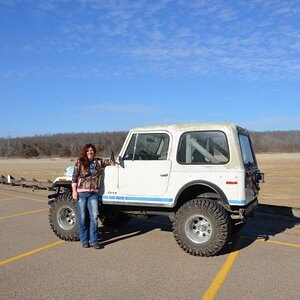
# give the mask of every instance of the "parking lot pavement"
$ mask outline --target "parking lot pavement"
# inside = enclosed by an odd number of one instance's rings
[[[97,299],[259,299],[300,299],[299,279],[300,275],[300,237],[297,233],[300,225],[297,220],[276,219],[260,215],[250,220],[242,231],[231,240],[223,253],[217,256],[208,258],[196,257],[187,254],[178,247],[173,237],[170,223],[167,218],[155,217],[145,221],[133,219],[123,228],[99,228],[101,240],[104,249],[98,250],[82,248],[78,242],[61,242],[52,232],[48,222],[46,193],[28,193],[28,191],[3,189],[0,185],[0,236],[1,240],[0,257],[0,299],[78,299],[82,298]]]

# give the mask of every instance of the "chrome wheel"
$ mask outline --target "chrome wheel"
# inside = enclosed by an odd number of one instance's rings
[[[70,207],[68,206],[64,206],[60,208],[57,213],[57,220],[58,224],[61,228],[65,230],[69,230],[73,228],[76,222],[76,216],[75,211]]]
[[[179,208],[175,215],[173,222],[173,231],[176,241],[183,250],[192,255],[201,256],[214,256],[224,247],[230,235],[230,222],[229,215],[222,206],[212,199],[202,198],[199,197],[188,201]]]
[[[185,226],[185,229],[187,237],[195,243],[204,243],[208,241],[211,237],[212,233],[212,227],[211,223],[207,218],[202,215],[193,215],[187,219]]]

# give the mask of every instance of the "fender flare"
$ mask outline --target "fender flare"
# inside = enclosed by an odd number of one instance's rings
[[[175,199],[174,206],[176,206],[179,198],[183,191],[190,187],[191,186],[199,185],[205,186],[210,188],[214,191],[219,195],[224,205],[229,205],[228,199],[227,198],[225,194],[222,190],[221,188],[220,188],[215,184],[211,182],[203,180],[196,180],[187,183],[183,186],[181,188],[177,193]]]
[[[54,190],[54,193],[49,195],[48,196],[48,200],[49,198],[48,204],[50,204],[55,201],[56,201],[56,199],[61,193],[61,188],[65,188],[69,189],[70,193],[72,190],[72,182],[70,181],[55,181],[52,186],[52,190]]]
[[[52,188],[65,187],[70,187],[71,189],[72,185],[72,181],[57,181],[53,183]]]

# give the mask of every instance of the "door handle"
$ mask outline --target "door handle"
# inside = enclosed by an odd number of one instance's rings
[[[167,177],[168,175],[168,173],[164,174],[160,174],[161,177]]]

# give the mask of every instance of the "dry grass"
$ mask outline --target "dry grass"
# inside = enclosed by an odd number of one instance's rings
[[[7,175],[9,174],[17,178],[23,177],[29,180],[33,178],[42,181],[49,179],[50,180],[54,180],[58,176],[62,176],[66,168],[75,162],[70,160],[72,159],[52,158],[50,159],[0,159],[0,175]]]
[[[257,157],[258,163],[261,171],[265,173],[265,183],[261,185],[261,191],[260,202],[268,204],[289,206],[294,207],[300,207],[300,153],[279,153],[277,154],[258,154]]]
[[[261,171],[265,173],[265,183],[261,185],[260,203],[289,206],[296,207],[300,207],[300,153],[284,153],[280,154],[258,154],[257,158]],[[30,179],[34,178],[40,180],[53,179],[58,176],[63,175],[65,168],[74,163],[71,159],[66,159],[54,158],[52,159],[0,159],[0,175],[6,175],[10,174],[16,178],[23,177]]]

